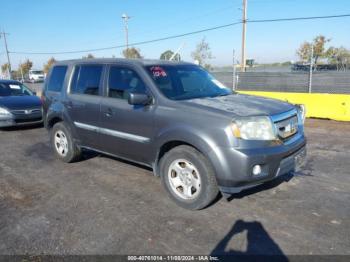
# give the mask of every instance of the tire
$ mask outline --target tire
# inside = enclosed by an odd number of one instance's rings
[[[60,160],[64,162],[69,163],[77,161],[80,157],[81,155],[81,151],[74,141],[71,134],[69,130],[65,125],[64,122],[58,122],[60,123],[56,123],[50,131],[50,140],[53,148],[56,155]]]
[[[162,183],[171,199],[183,208],[193,210],[199,210],[204,208],[211,204],[218,195],[219,192],[213,168],[204,155],[191,146],[181,145],[167,152],[160,160],[159,167]]]

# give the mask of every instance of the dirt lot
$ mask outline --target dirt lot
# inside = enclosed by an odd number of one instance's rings
[[[207,209],[200,211],[189,211],[179,208],[166,196],[159,179],[153,176],[150,170],[105,156],[90,154],[83,161],[72,164],[65,164],[56,160],[49,145],[46,130],[39,128],[0,130],[0,254],[190,254],[209,254],[214,253],[247,254],[350,254],[350,124],[323,120],[308,120],[306,130],[308,137],[308,163],[304,170],[293,177],[268,184],[235,196],[229,201],[222,199]]]

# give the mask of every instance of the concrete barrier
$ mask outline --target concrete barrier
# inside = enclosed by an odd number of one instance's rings
[[[350,121],[350,94],[336,94],[314,93],[298,93],[276,92],[247,91],[237,91],[240,93],[259,96],[267,97],[281,100],[289,102],[295,104],[304,104],[306,108],[306,116],[309,117],[331,119],[339,121]]]

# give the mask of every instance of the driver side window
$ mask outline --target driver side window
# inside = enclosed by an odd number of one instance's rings
[[[142,93],[146,93],[146,88],[142,80],[134,70],[128,68],[116,66],[111,66],[110,68],[108,82],[108,97],[127,100],[129,92]]]

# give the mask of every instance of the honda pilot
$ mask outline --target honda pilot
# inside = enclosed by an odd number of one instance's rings
[[[92,150],[151,167],[155,175],[160,177],[164,186],[170,197],[180,206],[193,210],[205,208],[221,193],[229,195],[258,185],[294,171],[305,157],[304,107],[270,99],[240,94],[228,89],[203,68],[190,63],[154,60],[100,59],[58,61],[51,69],[45,82],[42,96],[44,111],[44,123],[49,132],[53,149],[58,158],[65,162],[77,161],[84,150]]]

